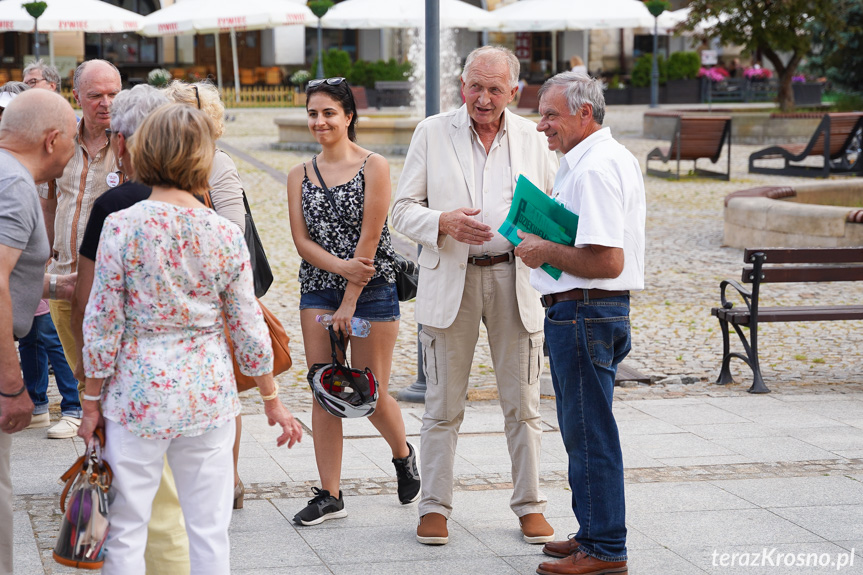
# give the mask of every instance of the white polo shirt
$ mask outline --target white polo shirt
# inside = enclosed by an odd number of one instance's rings
[[[604,128],[587,137],[564,156],[556,176],[552,197],[579,216],[575,246],[595,245],[624,248],[624,269],[619,277],[611,279],[590,279],[563,273],[557,281],[540,268],[531,271],[531,285],[543,295],[562,292],[573,289],[640,290],[644,289],[644,261],[646,205],[644,182],[638,161],[626,148],[613,139],[609,128]]]

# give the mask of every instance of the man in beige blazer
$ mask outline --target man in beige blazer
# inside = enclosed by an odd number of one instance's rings
[[[554,532],[543,516],[547,501],[538,488],[541,441],[538,380],[543,361],[543,314],[538,293],[529,285],[529,268],[513,254],[513,245],[497,232],[509,209],[517,176],[523,175],[549,194],[559,162],[533,123],[506,110],[517,92],[519,60],[506,48],[484,46],[468,55],[461,81],[466,104],[456,111],[429,117],[417,126],[406,158],[393,209],[393,227],[421,245],[419,284],[416,306],[427,381],[426,406],[421,433],[420,463],[423,480],[417,540],[427,545],[448,543],[447,519],[452,512],[453,466],[459,427],[463,419],[468,380],[481,320],[487,328],[512,466],[513,495],[509,504],[519,519],[525,541],[536,544],[552,540]]]

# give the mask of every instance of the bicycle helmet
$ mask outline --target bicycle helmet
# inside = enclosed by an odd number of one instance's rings
[[[367,368],[363,372],[338,364],[314,364],[310,370],[307,377],[316,400],[321,407],[329,413],[339,418],[353,418],[369,416],[374,412],[378,396],[378,388],[376,380],[372,372]]]
[[[330,325],[329,331],[332,354],[332,363],[324,364],[314,364],[309,371],[307,377],[314,396],[319,405],[330,414],[342,418],[353,418],[369,416],[374,412],[378,396],[378,387],[374,374],[367,368],[363,371],[351,368],[346,361],[343,365],[338,358],[337,347],[345,357],[345,345],[342,336],[337,337]]]

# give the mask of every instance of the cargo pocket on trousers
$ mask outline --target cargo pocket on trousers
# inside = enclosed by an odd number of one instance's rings
[[[445,367],[445,340],[443,335],[429,332],[424,329],[418,334],[423,353],[423,370],[426,376],[427,386],[425,398],[425,408],[427,416],[439,420],[449,420],[448,413],[448,403]]]
[[[542,354],[544,337],[542,332],[537,333],[528,334],[527,369],[522,372],[522,377],[526,376],[526,380],[522,381],[520,387],[520,403],[517,418],[521,422],[539,417],[540,394],[539,379],[542,367],[543,356]]]

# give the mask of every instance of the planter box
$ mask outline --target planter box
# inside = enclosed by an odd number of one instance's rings
[[[697,103],[701,101],[701,79],[680,79],[678,80],[669,80],[665,88],[665,97],[660,101],[670,104]]]
[[[651,104],[651,88],[649,87],[635,87],[631,88],[632,91],[630,104]],[[658,103],[664,102],[666,98],[666,86],[658,86]]]
[[[812,82],[796,83],[792,83],[794,100],[796,106],[804,106],[821,105],[822,92],[824,87],[823,83]]]
[[[630,104],[631,96],[631,88],[621,88],[619,89],[608,89],[604,91],[604,96],[606,105],[626,105]]]

